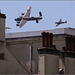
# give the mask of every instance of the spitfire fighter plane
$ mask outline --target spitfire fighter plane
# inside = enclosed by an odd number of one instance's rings
[[[24,13],[21,14],[24,15],[14,19],[16,20],[14,21],[17,21],[17,24],[15,25],[19,26],[20,29],[27,21],[31,21],[35,20],[37,24],[38,22],[39,24],[39,20],[42,19],[42,13],[40,11],[39,14],[41,16],[37,17],[29,17],[31,12],[31,7],[28,7],[27,11]]]
[[[62,23],[62,19],[61,19],[57,22],[55,22],[56,26],[61,25],[59,24],[67,23],[67,21],[63,22]]]

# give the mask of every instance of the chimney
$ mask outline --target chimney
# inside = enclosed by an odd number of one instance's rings
[[[53,38],[53,34],[48,32],[43,32],[42,35],[42,47],[52,47],[53,46],[53,42],[52,44],[53,40],[52,42]]]
[[[3,15],[0,11],[0,39],[1,41],[5,41],[5,19],[6,17],[4,13]]]

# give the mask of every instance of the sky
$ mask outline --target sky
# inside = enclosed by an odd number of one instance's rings
[[[2,13],[6,15],[6,20],[5,24],[6,26],[12,28],[7,30],[5,30],[7,34],[8,33],[23,32],[32,31],[47,30],[59,28],[64,28],[68,27],[75,28],[75,1],[0,1],[0,7],[1,13]],[[30,17],[35,16],[33,17],[38,17],[39,15],[39,11],[43,12],[42,13],[42,15],[43,19],[38,22],[40,23],[36,23],[36,21],[27,21],[27,22],[22,28],[18,28],[16,25],[16,21],[14,19],[22,15],[20,14],[24,12],[25,12],[30,5],[32,7]],[[56,27],[55,21],[56,22],[60,20],[58,19],[62,19],[62,21],[66,21],[68,22],[64,24],[60,24],[62,25]]]

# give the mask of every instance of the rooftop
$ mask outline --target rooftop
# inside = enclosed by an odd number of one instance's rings
[[[4,36],[6,36],[6,39],[11,38],[16,38],[27,37],[40,36],[41,36],[42,31],[43,32],[47,32],[55,34],[53,35],[57,34],[55,35],[60,34],[64,34],[71,35],[75,36],[75,28],[59,28],[55,29],[47,30],[35,31],[23,32],[12,33],[8,33]]]

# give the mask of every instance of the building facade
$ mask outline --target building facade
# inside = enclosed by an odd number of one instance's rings
[[[53,33],[53,45],[55,45],[57,50],[63,51],[62,50],[64,49],[62,48],[66,46],[66,38],[64,38],[68,35],[75,36],[75,32],[74,34],[75,29],[71,28],[60,28],[58,29],[49,30],[43,31],[38,31],[26,32],[12,33],[6,34],[6,46],[7,48],[17,59],[18,60],[22,62],[25,67],[26,65],[27,70],[31,73],[36,74],[38,74],[39,70],[39,64],[38,53],[37,49],[42,47],[42,32],[46,32]],[[60,64],[58,68],[61,69],[59,68],[63,68],[63,63],[61,59],[58,60],[60,61],[59,64]]]
[[[75,74],[74,69],[75,69],[74,64],[75,60],[74,56],[71,57],[68,53],[69,57],[65,57],[65,59],[61,56],[62,54],[61,51],[65,50],[64,48],[68,49],[69,50],[71,49],[67,46],[70,46],[70,44],[66,43],[66,37],[69,36],[75,37],[75,28],[62,28],[49,30],[33,31],[29,32],[25,32],[11,33],[5,34],[5,20],[6,16],[5,15],[0,13],[0,31],[1,29],[0,36],[0,74],[37,74],[41,75],[50,74],[59,74],[59,69],[62,69],[63,67],[64,73],[69,74]],[[46,32],[53,33],[52,44],[54,48],[53,49],[54,49],[54,53],[52,52],[53,54],[47,52],[47,54],[45,53],[43,54],[38,52],[38,48],[39,49],[43,48],[42,36],[42,32]],[[51,49],[46,49],[50,51]],[[72,40],[75,41],[75,38]],[[74,45],[75,45],[74,41],[73,44]],[[70,47],[73,49],[75,48]],[[44,48],[49,48],[47,47],[46,47]],[[71,52],[70,50],[69,52]],[[61,55],[59,55],[60,53]],[[56,50],[58,51],[55,51]],[[74,50],[73,51],[74,53]],[[61,52],[58,52],[59,51]]]

